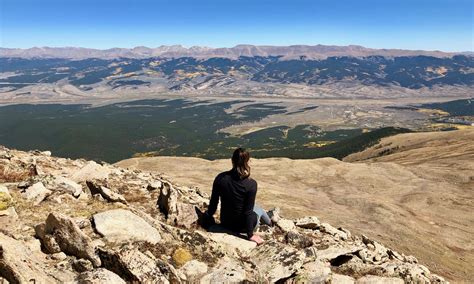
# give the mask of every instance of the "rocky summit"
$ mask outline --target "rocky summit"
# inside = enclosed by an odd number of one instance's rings
[[[259,246],[214,225],[207,231],[199,226],[199,214],[206,209],[209,197],[196,187],[181,186],[160,175],[80,159],[76,160],[52,157],[50,152],[11,150],[0,146],[0,283],[163,283],[268,282],[293,283],[445,283],[444,279],[432,273],[414,257],[397,252],[372,239],[343,228],[336,228],[313,215],[293,220],[280,216],[278,208],[270,211],[275,227],[260,225],[258,232],[266,241]]]

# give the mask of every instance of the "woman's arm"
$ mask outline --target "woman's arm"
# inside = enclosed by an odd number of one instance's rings
[[[220,193],[218,182],[219,176],[217,176],[214,181],[213,184],[211,196],[210,201],[208,208],[207,213],[209,216],[213,216],[215,213],[216,212],[219,200],[219,191]]]
[[[245,220],[245,227],[247,235],[249,239],[253,236],[253,232],[257,224],[258,219],[256,214],[253,210],[255,203],[256,196],[257,190],[257,186],[256,181],[253,186],[248,190],[247,197],[245,201],[244,208],[243,208]]]

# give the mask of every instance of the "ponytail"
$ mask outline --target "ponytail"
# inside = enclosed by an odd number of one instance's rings
[[[237,172],[240,178],[243,179],[248,178],[250,175],[250,167],[248,163],[250,159],[250,154],[249,152],[242,148],[238,148],[233,152],[232,159],[233,169]]]

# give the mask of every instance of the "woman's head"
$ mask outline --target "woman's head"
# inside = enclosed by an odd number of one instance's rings
[[[233,152],[232,159],[233,169],[236,170],[241,179],[244,179],[250,176],[250,165],[249,167],[250,154],[249,152],[242,148],[238,148]]]

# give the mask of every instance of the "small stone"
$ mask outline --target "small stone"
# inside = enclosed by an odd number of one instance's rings
[[[147,190],[150,191],[154,191],[162,188],[163,184],[162,182],[157,180],[157,181],[150,182],[147,186]]]
[[[175,264],[179,267],[183,266],[186,263],[191,260],[192,260],[192,256],[189,251],[183,248],[179,248],[177,249],[176,249],[172,256],[172,258]]]
[[[246,272],[242,265],[234,260],[227,257],[223,257],[219,262],[217,266],[209,273],[200,279],[199,283],[240,283],[244,282],[247,278]]]
[[[286,238],[287,243],[295,247],[300,248],[304,248],[309,247],[313,245],[313,240],[309,237],[305,236],[305,235],[298,232],[291,231],[287,233]]]
[[[191,278],[207,273],[208,269],[208,265],[204,263],[196,260],[191,260],[184,264],[184,265],[181,269],[181,271],[187,276],[185,277]]]
[[[301,228],[310,229],[315,230],[313,229],[318,229],[321,223],[317,217],[311,216],[313,217],[307,217],[301,218],[296,220],[295,223],[296,226]]]
[[[127,203],[125,198],[121,195],[104,186],[95,183],[91,181],[87,181],[86,183],[93,196],[97,194],[99,194],[106,200],[112,202],[120,202],[125,204]]]
[[[93,266],[91,262],[89,260],[83,259],[76,259],[72,262],[72,266],[74,270],[80,273],[93,270]]]
[[[104,166],[100,165],[93,161],[89,161],[88,163],[79,170],[72,174],[70,177],[73,181],[78,182],[84,182],[87,180],[99,180],[106,179],[112,171],[110,169]]]
[[[8,208],[4,210],[0,210],[0,217],[4,216],[13,219],[17,219],[18,217],[18,215],[14,207],[8,207]]]
[[[321,223],[320,230],[323,232],[327,233],[336,237],[338,237],[343,240],[347,240],[348,238],[347,234],[346,233],[342,231],[337,229],[329,224],[325,223]]]
[[[335,273],[331,275],[331,283],[346,284],[351,284],[355,283],[355,279],[352,277],[346,275],[336,274]],[[382,284],[381,282],[380,284]]]
[[[81,185],[67,178],[60,176],[55,176],[54,182],[56,186],[56,189],[59,190],[66,192],[77,198],[80,196],[83,190]]]
[[[81,273],[77,278],[77,283],[80,284],[126,284],[126,282],[116,274],[104,268],[98,268],[98,269]]]
[[[276,207],[275,208],[267,212],[267,213],[271,220],[274,224],[278,222],[279,221],[281,217],[280,216],[280,208]]]
[[[55,253],[50,255],[51,259],[58,260],[64,260],[68,257],[67,256],[66,254],[62,252],[57,252],[59,253]]]
[[[357,279],[356,284],[377,284],[381,283],[388,284],[401,284],[405,283],[402,279],[393,277],[383,277],[372,275],[367,275]]]
[[[282,231],[287,232],[293,231],[296,228],[294,223],[292,220],[284,219],[283,220],[282,218],[277,221],[279,222],[276,222],[277,227],[279,227]]]
[[[40,252],[41,250],[41,244],[40,240],[39,240],[35,238],[28,240],[25,244],[28,248],[30,250],[33,252]]]
[[[83,218],[76,218],[75,221],[79,228],[82,229],[87,228],[91,226],[91,221],[89,219]]]

